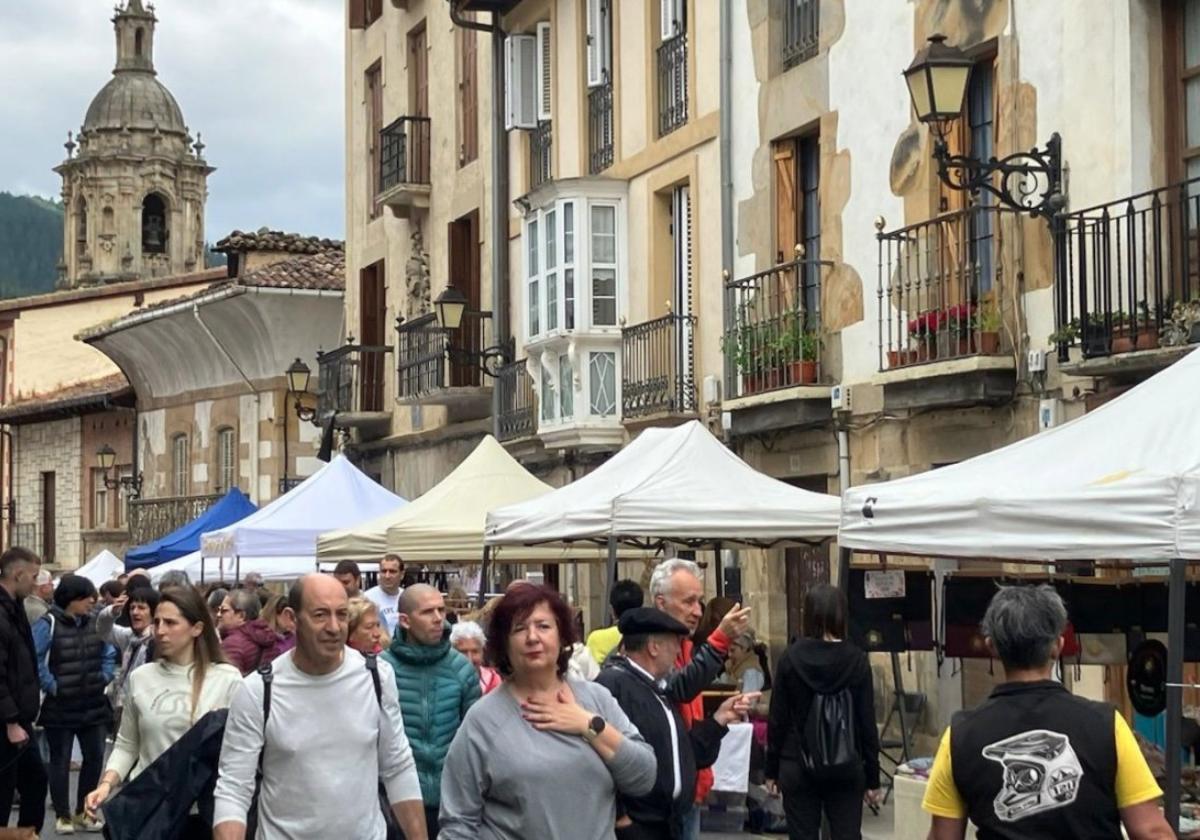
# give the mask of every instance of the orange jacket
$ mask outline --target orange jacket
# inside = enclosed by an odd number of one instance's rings
[[[677,704],[678,708],[686,726],[690,729],[696,721],[704,720],[704,712],[702,692],[698,692],[691,700]],[[714,778],[711,768],[704,768],[697,771],[695,802],[702,803],[713,786]],[[727,656],[730,648],[730,639],[718,628],[709,635],[707,643],[723,656]],[[692,640],[686,639],[682,642],[681,653],[676,662],[677,669],[685,668],[692,660],[694,646]]]

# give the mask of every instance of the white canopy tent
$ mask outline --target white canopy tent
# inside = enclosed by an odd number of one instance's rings
[[[1168,805],[1178,814],[1179,752],[1179,731],[1182,708],[1182,681],[1185,562],[1200,559],[1200,438],[1195,427],[1200,414],[1200,353],[1193,353],[1100,408],[1069,423],[958,464],[893,481],[850,488],[843,494],[839,545],[856,551],[967,558],[1058,560],[1075,559],[1114,560],[1170,564],[1167,736]]]
[[[99,552],[73,573],[87,578],[98,587],[104,583],[117,577],[124,572],[124,563],[110,551],[104,549]]]
[[[156,586],[166,572],[176,570],[185,571],[193,583],[198,583],[202,580],[222,579],[231,581],[251,571],[262,574],[264,581],[287,581],[296,579],[300,575],[314,570],[314,560],[313,556],[267,557],[246,558],[228,557],[205,560],[199,550],[145,570]]]
[[[831,538],[837,530],[839,503],[837,497],[805,491],[757,472],[722,444],[696,420],[671,429],[649,428],[596,470],[563,488],[523,503],[493,510],[487,517],[486,542],[492,545],[563,543],[587,540],[605,543],[609,538],[639,544],[662,541],[692,545],[721,543],[758,546]]]
[[[488,435],[448,476],[417,499],[378,518],[347,529],[322,534],[317,541],[317,560],[324,562],[343,560],[376,561],[385,553],[399,554],[408,563],[480,563],[484,554],[484,528],[488,510],[525,501],[550,493],[554,488],[534,476],[518,463],[493,436]],[[604,560],[602,550],[596,547],[523,547],[504,552],[503,562],[549,563],[573,560]]]
[[[314,570],[317,538],[322,533],[377,517],[406,503],[404,499],[388,491],[366,476],[343,456],[339,456],[293,489],[251,515],[229,526],[202,535],[200,553],[206,564],[209,558],[221,558],[220,572],[241,576],[253,571],[280,579],[294,578]],[[164,569],[189,557],[158,567]],[[205,576],[212,566],[216,562],[204,566]]]

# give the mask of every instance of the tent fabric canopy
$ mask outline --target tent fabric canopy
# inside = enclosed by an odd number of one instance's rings
[[[961,463],[897,480],[850,488],[843,494],[839,545],[860,551],[953,557],[1045,560],[1110,559],[1150,562],[1176,558],[1200,559],[1200,440],[1194,425],[1200,414],[1200,354],[1194,352],[1112,401],[1078,419]]]
[[[263,576],[264,581],[289,581],[314,570],[314,559],[310,556],[241,558],[232,557],[218,558],[203,558],[198,550],[187,555],[154,567],[148,570],[152,582],[157,586],[163,575],[170,571],[185,571],[192,582],[223,580],[231,582],[253,571]]]
[[[303,558],[306,567],[297,569],[293,577],[315,569],[316,538],[322,533],[377,517],[406,503],[404,499],[390,492],[369,478],[344,457],[340,455],[293,489],[239,522],[221,529],[202,534],[200,550],[203,557],[239,558],[241,575],[251,571],[267,572],[254,566],[259,558]]]
[[[484,548],[483,534],[488,510],[542,496],[552,491],[552,486],[536,478],[516,461],[493,436],[487,435],[477,446],[447,477],[414,501],[378,518],[351,528],[322,534],[317,541],[317,558],[323,562],[343,560],[375,561],[388,552],[398,554],[407,562],[430,563],[480,563]],[[504,552],[504,562],[528,562],[541,563],[586,559],[602,560],[603,556],[596,547],[524,548]]]
[[[104,583],[117,577],[125,571],[125,566],[120,559],[108,550],[103,549],[73,573],[88,578],[95,586],[99,587]]]
[[[696,420],[671,429],[649,428],[597,469],[569,485],[532,500],[492,511],[487,518],[486,541],[490,544],[531,544],[587,540],[602,541],[612,536],[625,541],[650,539],[689,543],[710,542],[757,545],[830,538],[837,530],[839,505],[838,498],[799,489],[755,471],[720,442]]]
[[[150,568],[196,551],[200,548],[201,535],[206,532],[222,528],[237,522],[256,511],[258,507],[236,487],[195,519],[155,541],[130,549],[126,554],[125,562],[128,569]]]

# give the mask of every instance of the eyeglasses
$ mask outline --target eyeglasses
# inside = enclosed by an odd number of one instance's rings
[[[227,613],[234,612],[232,609],[224,606],[220,606],[216,611],[218,615],[222,615]]]

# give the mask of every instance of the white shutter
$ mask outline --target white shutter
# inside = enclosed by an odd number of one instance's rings
[[[536,30],[537,45],[536,49],[537,61],[536,86],[537,116],[538,120],[547,121],[551,119],[552,111],[552,101],[551,72],[553,60],[553,55],[551,43],[551,26],[549,22],[538,22]]]
[[[537,119],[536,82],[537,61],[537,39],[531,35],[510,35],[505,41],[506,91],[505,126],[507,130],[536,128]]]
[[[665,41],[684,31],[684,4],[687,0],[660,0],[660,11],[661,39]]]
[[[602,0],[587,0],[587,87],[596,87],[603,83],[603,28],[605,23],[601,17]]]

